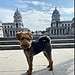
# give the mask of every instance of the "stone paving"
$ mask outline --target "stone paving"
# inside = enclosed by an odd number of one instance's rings
[[[53,75],[54,72],[54,75],[74,75],[74,50],[75,49],[71,48],[64,49],[66,48],[62,49],[53,49],[52,51],[52,55],[54,63],[54,71],[52,72],[48,71],[48,69],[46,67],[48,63],[42,52],[39,54],[35,56],[34,55],[33,66],[33,74],[31,75]],[[24,56],[23,50],[12,50],[10,51],[6,50],[4,51],[0,51],[0,75],[27,75],[25,73],[28,67],[25,55]]]

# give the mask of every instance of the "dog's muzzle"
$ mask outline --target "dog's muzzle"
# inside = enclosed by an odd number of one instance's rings
[[[31,47],[31,42],[23,42],[22,44],[21,42],[21,46],[23,49],[27,49]]]

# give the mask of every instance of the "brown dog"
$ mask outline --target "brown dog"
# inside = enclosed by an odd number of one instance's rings
[[[27,70],[27,75],[32,75],[32,68],[33,56],[41,52],[42,50],[44,54],[49,62],[49,66],[48,67],[51,72],[53,69],[53,63],[52,59],[51,50],[50,38],[46,36],[42,37],[37,41],[33,42],[35,41],[32,41],[32,33],[30,32],[17,32],[16,36],[17,38],[20,42],[21,47],[24,49],[24,52],[26,56],[29,67],[28,72]]]

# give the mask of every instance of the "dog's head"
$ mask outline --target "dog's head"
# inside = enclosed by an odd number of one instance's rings
[[[32,33],[30,32],[18,32],[16,33],[16,37],[20,42],[20,44],[23,49],[27,49],[31,47],[32,39]]]

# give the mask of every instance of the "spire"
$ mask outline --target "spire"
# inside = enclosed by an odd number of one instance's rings
[[[15,10],[18,11],[18,8]]]
[[[57,10],[57,7],[55,5],[55,10]]]

